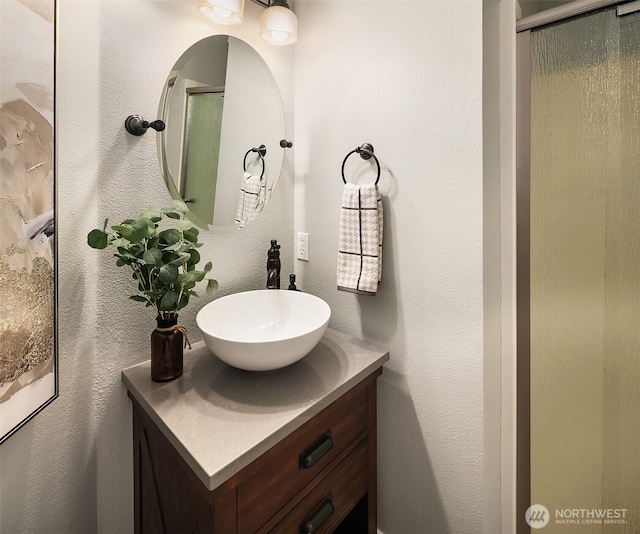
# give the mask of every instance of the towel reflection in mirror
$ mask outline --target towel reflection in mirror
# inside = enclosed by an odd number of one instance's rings
[[[240,193],[236,218],[236,223],[238,228],[242,228],[254,219],[264,206],[266,197],[266,182],[263,176],[257,176],[245,171],[243,178]]]

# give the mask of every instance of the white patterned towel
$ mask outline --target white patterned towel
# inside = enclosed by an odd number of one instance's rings
[[[262,210],[265,198],[265,182],[260,176],[256,176],[248,172],[245,172],[242,180],[237,213],[236,218],[236,223],[240,229],[255,218],[257,214]]]
[[[366,295],[375,295],[381,278],[382,257],[383,221],[383,210],[380,194],[377,186],[373,184],[359,185],[347,183],[344,188],[340,221],[339,248],[337,274],[337,282],[338,290],[346,291]]]

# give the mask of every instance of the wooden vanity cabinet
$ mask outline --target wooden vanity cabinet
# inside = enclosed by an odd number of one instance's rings
[[[212,491],[207,489],[133,397],[134,461],[135,533],[167,533],[182,532],[223,534],[276,533],[288,534],[313,533],[373,534],[377,533],[376,508],[376,379],[382,373],[379,368],[301,426]]]

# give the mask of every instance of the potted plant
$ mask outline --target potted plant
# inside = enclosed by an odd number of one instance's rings
[[[194,289],[197,283],[203,281],[212,268],[211,262],[206,263],[203,270],[195,269],[201,258],[197,249],[203,245],[198,240],[199,230],[184,216],[189,210],[184,202],[174,201],[172,208],[149,208],[134,219],[128,219],[107,229],[108,218],[101,229],[94,229],[87,236],[89,246],[96,249],[115,248],[116,265],[130,267],[139,292],[128,298],[154,308],[156,312],[157,327],[151,335],[151,373],[153,381],[168,381],[182,375],[183,348],[188,344],[185,327],[177,324],[178,312],[188,304],[190,297],[198,295]],[[207,294],[212,295],[217,289],[217,281],[208,278],[206,289]],[[160,229],[160,223],[167,219],[173,221],[173,228]]]

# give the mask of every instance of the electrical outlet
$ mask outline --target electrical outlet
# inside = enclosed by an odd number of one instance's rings
[[[307,233],[297,232],[297,259],[305,261],[309,261],[309,234]]]

